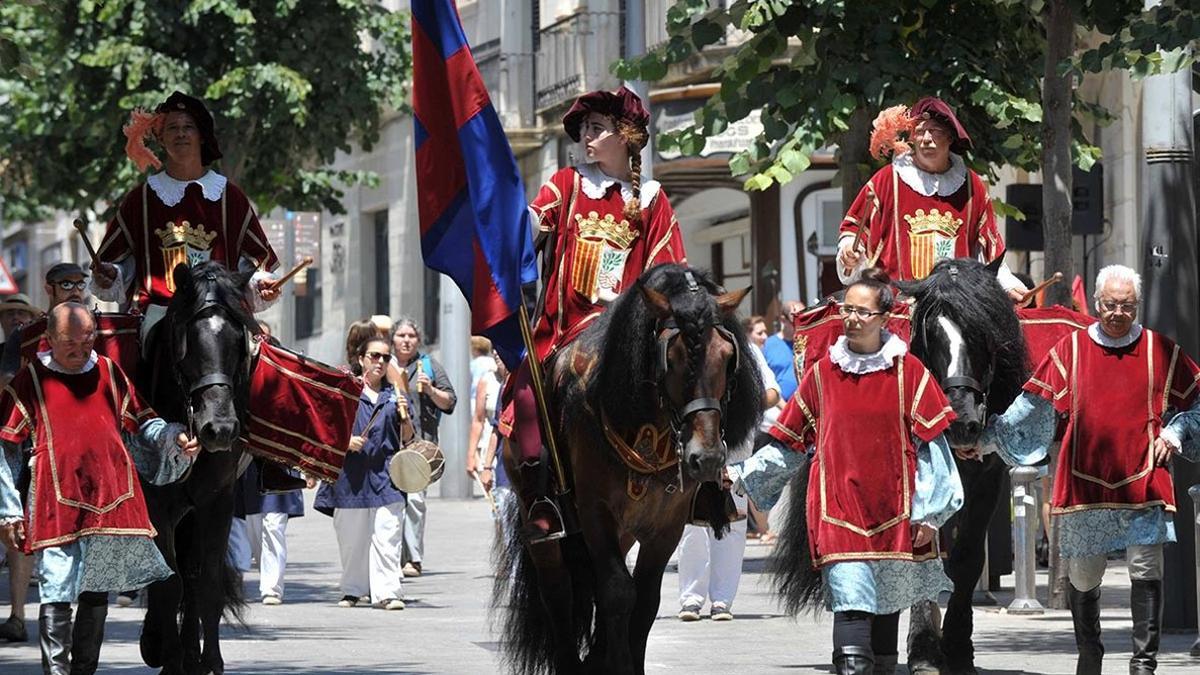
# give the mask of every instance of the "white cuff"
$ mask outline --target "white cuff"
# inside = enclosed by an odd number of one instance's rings
[[[251,277],[247,285],[247,296],[252,308],[255,313],[261,312],[275,304],[278,301],[279,297],[271,301],[267,301],[263,300],[258,290],[259,282],[271,281],[276,278],[272,273],[260,270],[255,272]]]
[[[997,272],[997,280],[1005,291],[1017,290],[1023,293],[1029,290],[1013,273],[1005,261],[1003,262]]]
[[[24,520],[24,516],[12,516],[8,517],[4,517],[0,518],[0,526],[5,526],[20,522]]]
[[[1182,441],[1177,433],[1168,426],[1163,428],[1158,436],[1171,446],[1174,453],[1180,452],[1182,445]]]
[[[838,255],[835,261],[836,272],[840,281],[845,285],[852,283],[860,278],[867,265],[867,261],[864,249],[859,252],[864,255],[855,268],[848,273],[840,261],[840,255],[843,251],[851,248],[854,244],[856,235],[848,232],[843,234],[839,237],[838,244]]]

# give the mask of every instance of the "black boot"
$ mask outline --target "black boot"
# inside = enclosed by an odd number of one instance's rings
[[[1162,580],[1131,580],[1131,610],[1133,622],[1133,630],[1132,634],[1133,650],[1129,671],[1131,675],[1147,675],[1155,672],[1160,638],[1163,608],[1162,599]]]
[[[894,675],[898,661],[898,654],[892,654],[890,655],[876,655],[873,670],[873,675]]]
[[[873,675],[875,662],[872,650],[868,647],[856,646],[844,646],[834,651],[833,656],[834,674],[839,675]]]
[[[1100,611],[1099,605],[1100,593],[1099,585],[1086,592],[1080,591],[1068,582],[1070,605],[1078,653],[1076,675],[1100,675],[1102,670],[1102,662],[1105,650],[1101,640]]]
[[[70,654],[72,637],[71,608],[70,603],[43,603],[39,609],[39,632],[44,675],[70,675]]]
[[[521,535],[530,545],[562,539],[566,534],[562,513],[557,503],[550,497],[548,488],[549,478],[542,462],[521,464],[520,469],[521,478],[519,493],[524,515]]]
[[[97,670],[101,648],[104,636],[105,622],[108,610],[107,593],[85,592],[80,594],[72,635],[70,675],[93,675]]]

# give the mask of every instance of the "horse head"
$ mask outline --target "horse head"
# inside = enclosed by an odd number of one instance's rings
[[[220,263],[211,262],[192,267],[180,263],[172,272],[176,289],[163,321],[170,356],[191,432],[197,435],[204,449],[211,452],[232,450],[242,430],[240,412],[245,410],[248,397],[249,373],[251,358],[249,337],[257,328],[245,303],[245,288],[251,275],[230,272]]]
[[[952,447],[972,447],[977,444],[991,414],[1003,412],[1016,397],[1027,376],[1026,349],[1022,331],[1011,301],[996,280],[994,271],[971,258],[939,261],[928,277],[920,281],[901,284],[901,288],[917,300],[913,309],[911,345],[913,352],[929,369],[944,391],[957,417],[946,433]]]

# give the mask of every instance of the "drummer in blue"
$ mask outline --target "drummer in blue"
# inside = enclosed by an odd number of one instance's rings
[[[364,386],[342,473],[335,483],[321,485],[313,508],[333,517],[343,571],[341,579],[341,607],[353,607],[362,601],[387,610],[403,610],[401,551],[406,495],[393,486],[388,473],[388,461],[415,433],[412,401],[388,382],[385,375],[392,356],[390,340],[372,337],[360,345],[351,364],[352,371],[361,376]]]

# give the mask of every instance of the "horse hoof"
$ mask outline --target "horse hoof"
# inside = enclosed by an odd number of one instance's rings
[[[163,667],[164,663],[162,655],[161,642],[156,635],[148,634],[144,629],[139,640],[139,645],[141,656],[145,664],[151,668],[158,668]]]
[[[928,661],[915,661],[909,663],[909,671],[910,675],[940,675],[942,671],[935,665]]]

